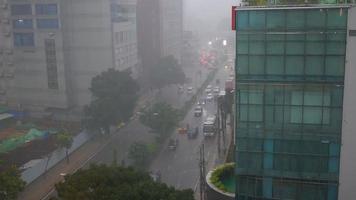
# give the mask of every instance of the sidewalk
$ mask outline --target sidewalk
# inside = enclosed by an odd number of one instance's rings
[[[52,191],[56,183],[63,180],[63,176],[60,174],[69,174],[77,170],[83,166],[83,163],[85,163],[102,148],[103,148],[110,139],[109,137],[104,139],[96,138],[92,139],[70,155],[69,158],[70,161],[68,165],[65,159],[63,160],[55,166],[53,168],[49,169],[47,173],[42,175],[37,179],[26,187],[24,191],[19,195],[18,200],[39,200],[46,196],[46,195]]]

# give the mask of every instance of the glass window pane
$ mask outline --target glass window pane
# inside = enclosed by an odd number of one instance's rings
[[[17,47],[30,47],[34,46],[34,34],[32,33],[14,33],[14,45]]]
[[[240,55],[237,58],[237,73],[240,74],[248,74],[248,56],[244,56]]]
[[[338,9],[328,9],[327,12],[327,27],[330,28],[342,28],[342,29],[346,28],[347,24],[347,9],[344,9],[342,12]]]
[[[286,22],[288,30],[289,29],[300,29],[304,28],[305,15],[303,10],[288,10],[287,15],[287,22]]]
[[[240,107],[239,112],[240,121],[247,121],[248,111],[248,106],[246,105],[241,105],[240,104],[239,109]]]
[[[39,15],[57,15],[58,11],[57,8],[57,4],[36,4],[35,9],[36,7],[36,14]]]
[[[247,54],[248,52],[248,42],[241,42],[243,41],[237,43],[237,54]]]
[[[249,94],[249,104],[262,104],[263,102],[263,95],[262,91],[250,91]]]
[[[323,55],[325,51],[325,43],[323,42],[307,42],[306,45],[306,54],[309,55]]]
[[[14,29],[32,29],[33,27],[33,20],[31,19],[15,19],[17,20],[13,20],[13,25]]]
[[[302,107],[297,106],[293,106],[292,105],[291,110],[290,114],[291,112],[290,121],[292,123],[302,123]]]
[[[275,10],[273,11],[268,11],[267,14],[267,28],[270,29],[284,29],[285,24],[285,20],[284,13],[286,12],[282,11]]]
[[[284,43],[282,42],[267,42],[267,50],[266,54],[269,55],[283,55],[284,53]]]
[[[301,91],[294,91],[292,92],[291,101],[291,105],[303,105],[303,92]]]
[[[241,55],[237,56],[236,61],[236,73],[240,75],[248,74],[248,56],[244,56]]]
[[[306,11],[307,15],[307,19],[306,20],[308,29],[309,28],[324,28],[325,26],[325,21],[326,19],[325,14],[326,10],[318,9],[311,9]]]
[[[326,58],[325,65],[326,63],[325,75],[332,76],[344,76],[344,74],[345,58],[342,56],[327,56]]]
[[[289,55],[303,55],[304,53],[304,43],[300,42],[287,42],[286,45],[286,54]]]
[[[246,11],[240,11],[238,12],[237,13],[237,28],[238,32],[240,30],[244,30],[248,28],[248,12]]]
[[[250,42],[249,50],[249,54],[252,55],[261,55],[265,54],[265,43],[263,42]]]
[[[308,75],[323,75],[323,68],[324,64],[323,57],[319,56],[307,56],[306,59],[305,73]]]
[[[303,112],[303,123],[308,124],[321,124],[322,120],[322,108],[314,107],[304,107]]]
[[[13,4],[15,5],[11,5],[11,15],[31,15],[32,13],[32,9],[31,4]]]
[[[249,121],[254,122],[261,122],[263,118],[263,113],[262,106],[258,105],[250,105],[248,111],[249,117]]]
[[[304,105],[313,106],[322,106],[323,104],[323,97],[322,92],[317,92],[305,91],[304,96]]]
[[[303,75],[304,61],[304,57],[302,56],[286,56],[286,74],[289,75]]]
[[[326,54],[329,55],[345,55],[346,47],[346,43],[344,42],[328,42],[327,45],[326,50]]]
[[[42,29],[57,29],[59,28],[59,24],[58,19],[37,19],[37,28]]]
[[[255,29],[264,29],[265,27],[265,11],[250,11],[249,14],[249,23],[250,28]]]
[[[268,56],[266,60],[267,61],[266,65],[267,69],[266,68],[267,74],[276,75],[280,75],[284,74],[284,57],[282,56]]]
[[[330,111],[331,113],[330,108],[324,108],[323,111],[323,120],[322,121],[324,125],[330,124]]]
[[[264,60],[265,62],[264,56],[249,56],[249,74],[253,74],[260,75],[264,74]]]
[[[240,93],[240,104],[248,104],[248,102],[249,94],[247,90],[241,90]]]

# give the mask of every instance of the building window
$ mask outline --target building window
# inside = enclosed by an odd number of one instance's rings
[[[17,47],[33,47],[34,45],[34,34],[32,33],[14,33],[14,45]]]
[[[36,4],[36,15],[57,15],[58,13],[57,4]]]
[[[13,20],[13,28],[16,29],[32,29],[33,27],[33,20],[31,19],[15,19],[17,20]]]
[[[58,78],[57,64],[56,57],[55,40],[53,39],[46,39],[45,42],[45,49],[47,68],[48,87],[50,89],[59,89]]]
[[[18,4],[16,5],[11,5],[11,15],[31,15],[32,13],[32,9],[31,4]]]
[[[38,19],[36,20],[37,24],[37,28],[40,29],[58,29],[59,27],[59,23],[58,19]]]

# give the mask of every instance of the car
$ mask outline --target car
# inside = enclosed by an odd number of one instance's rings
[[[220,90],[220,89],[217,85],[216,88],[215,86],[213,90],[214,94],[219,94]]]
[[[178,145],[178,139],[170,139],[168,143],[168,149],[171,150],[176,150],[176,149]]]
[[[197,103],[197,105],[205,105],[206,101],[204,98],[201,98]]]
[[[211,91],[211,88],[206,88],[205,91],[207,93],[211,93],[212,89]]]
[[[184,87],[182,86],[178,86],[178,93],[183,93],[184,91]]]
[[[207,100],[207,101],[211,102],[214,98],[214,96],[210,93],[209,93],[206,98]]]
[[[196,108],[195,106],[194,112],[194,116],[197,117],[201,117],[203,113],[203,110],[201,106],[197,106]]]
[[[199,127],[196,127],[193,129],[188,130],[188,131],[187,135],[188,139],[193,139],[197,138],[197,137],[199,133]]]
[[[189,94],[193,93],[193,87],[188,87],[187,90],[188,95]]]
[[[212,85],[208,85],[207,88],[208,89],[212,89]]]

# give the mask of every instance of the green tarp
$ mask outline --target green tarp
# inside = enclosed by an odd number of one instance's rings
[[[25,135],[11,138],[4,140],[0,142],[0,153],[5,153],[15,149],[22,145],[26,143],[45,136],[47,132],[43,132],[36,129],[30,129]]]

